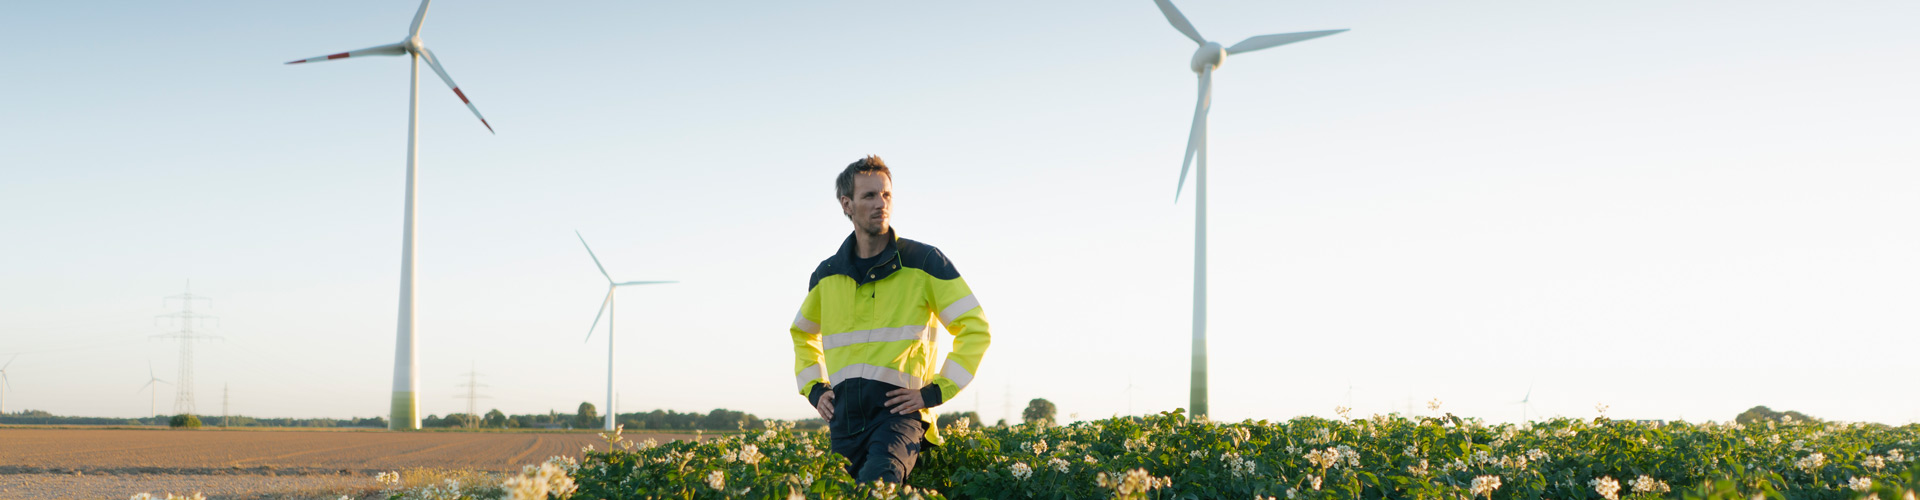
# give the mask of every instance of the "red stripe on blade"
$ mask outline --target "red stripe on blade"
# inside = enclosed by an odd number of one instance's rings
[[[487,127],[491,134],[492,131],[493,133],[493,130],[490,125],[490,124],[486,122],[487,121],[483,119],[479,120],[482,121],[483,125]]]
[[[470,104],[470,101],[468,99],[460,89],[456,87],[452,89],[456,94],[458,96],[462,99],[463,103],[467,103]]]
[[[337,54],[333,54],[325,57],[330,60],[335,59],[345,58],[349,57],[349,53],[341,53]]]

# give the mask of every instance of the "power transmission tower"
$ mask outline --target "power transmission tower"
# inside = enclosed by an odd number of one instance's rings
[[[476,370],[471,370],[467,374],[470,380],[463,384],[457,384],[458,387],[467,387],[467,393],[463,395],[455,395],[456,399],[467,399],[467,427],[472,428],[478,427],[479,416],[477,412],[477,399],[483,399],[489,397],[478,394],[477,389],[486,385],[477,383],[478,371],[475,363]]]
[[[223,384],[222,413],[221,427],[227,427],[230,416],[229,406],[230,400],[230,388],[227,384]]]
[[[211,298],[194,296],[191,292],[189,280],[187,292],[163,298],[163,308],[170,300],[180,300],[181,312],[156,316],[156,323],[160,319],[174,319],[182,326],[180,330],[164,334],[154,335],[153,338],[179,340],[181,344],[179,370],[176,381],[176,398],[174,404],[174,413],[178,415],[196,414],[194,390],[193,367],[193,342],[197,340],[214,340],[222,337],[195,333],[193,329],[195,319],[217,319],[216,317],[194,313],[192,307],[195,300],[205,300],[211,307]]]

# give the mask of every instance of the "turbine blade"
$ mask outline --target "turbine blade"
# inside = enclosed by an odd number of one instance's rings
[[[298,60],[290,61],[284,64],[294,64],[314,62],[322,62],[330,60],[376,55],[393,56],[406,54],[405,46],[401,42],[379,46]]]
[[[613,286],[645,285],[652,284],[668,284],[679,283],[676,281],[632,281],[630,282],[625,282],[616,284]]]
[[[136,394],[141,391],[145,391],[148,387],[153,385],[153,381],[151,380],[140,388],[135,391]]]
[[[613,291],[611,286],[607,295],[607,296],[599,310],[593,323],[590,327],[588,336],[582,342],[590,341],[593,333],[597,326],[598,321],[606,312],[613,296]]]
[[[0,371],[10,367],[11,363],[17,360],[18,355],[17,354],[10,358],[6,365],[0,365]]]
[[[576,230],[576,235],[580,240],[599,270],[603,275],[608,280],[610,284],[613,283],[610,276],[598,260],[588,244],[584,241],[584,237]]]
[[[4,384],[7,388],[11,389],[10,383],[10,379],[3,373],[5,372],[0,372],[0,384]]]
[[[422,53],[423,58],[429,65],[484,125],[493,134],[493,129],[477,109],[464,94],[438,61],[430,49],[424,49]]]
[[[1176,7],[1172,5],[1171,0],[1155,0],[1156,4],[1170,23],[1183,34],[1197,43],[1204,45],[1206,42],[1196,29]]]
[[[411,24],[410,33],[411,36],[417,36],[421,29],[431,0],[423,0]]]
[[[1184,153],[1181,173],[1177,181],[1175,202],[1177,203],[1183,191],[1185,180],[1197,152],[1203,147],[1206,136],[1206,130],[1207,116],[1210,110],[1210,80],[1211,68],[1203,68],[1199,78],[1199,93],[1192,127],[1187,148]]]
[[[1230,55],[1254,51],[1331,35],[1348,31],[1348,29],[1331,30],[1263,35],[1252,37],[1242,41],[1226,49],[1226,53]]]

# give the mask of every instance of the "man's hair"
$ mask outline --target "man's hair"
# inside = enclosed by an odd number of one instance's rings
[[[856,174],[868,174],[885,175],[891,180],[890,171],[881,158],[874,155],[870,155],[848,165],[838,176],[836,182],[836,200],[840,197],[853,197]]]

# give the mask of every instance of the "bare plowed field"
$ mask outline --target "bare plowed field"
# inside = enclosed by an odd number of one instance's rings
[[[307,483],[372,484],[371,476],[379,472],[418,468],[488,471],[508,471],[558,455],[578,457],[583,446],[603,443],[597,435],[588,433],[501,433],[340,431],[264,431],[0,428],[0,498],[32,498],[56,491],[61,498],[127,498],[129,482],[145,478],[209,485],[205,490],[221,490],[221,484],[245,484],[229,498],[251,498],[280,487],[305,488]],[[628,433],[627,439],[667,441],[691,437],[686,435]],[[38,488],[53,480],[60,484],[51,490]],[[106,490],[89,492],[87,484],[97,484]]]

